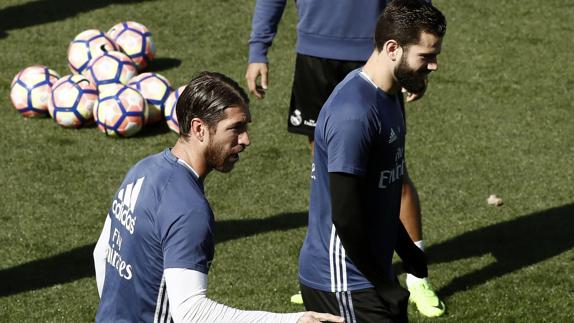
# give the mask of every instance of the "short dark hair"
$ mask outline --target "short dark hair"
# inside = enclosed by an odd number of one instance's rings
[[[181,137],[188,138],[190,134],[191,122],[192,118],[198,118],[206,122],[209,128],[214,129],[216,124],[224,118],[225,114],[224,110],[231,106],[249,107],[249,99],[245,91],[240,87],[238,83],[229,77],[221,73],[204,71],[197,74],[189,83],[185,88],[178,100],[176,107],[176,113],[179,125],[179,133]]]
[[[392,39],[397,41],[399,45],[404,47],[418,43],[422,31],[430,33],[442,38],[446,31],[446,19],[442,13],[428,1],[422,0],[394,0],[388,4],[383,12],[378,19],[375,31],[375,48],[380,52],[387,41]]]

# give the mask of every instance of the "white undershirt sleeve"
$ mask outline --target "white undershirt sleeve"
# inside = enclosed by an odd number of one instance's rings
[[[106,250],[108,245],[111,226],[111,220],[108,213],[106,218],[102,232],[97,242],[93,252],[94,263],[96,278],[97,287],[100,298],[101,296],[105,277],[106,261]]]
[[[167,268],[164,272],[171,315],[175,323],[186,322],[284,322],[296,322],[305,313],[288,313],[282,314],[259,311],[246,311],[233,308],[218,303],[208,299],[206,295],[207,289],[207,275],[198,271],[181,268]]]

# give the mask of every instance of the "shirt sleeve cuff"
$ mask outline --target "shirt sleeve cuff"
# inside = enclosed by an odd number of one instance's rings
[[[268,47],[263,43],[258,42],[254,42],[249,44],[249,56],[248,63],[268,63],[267,55]]]

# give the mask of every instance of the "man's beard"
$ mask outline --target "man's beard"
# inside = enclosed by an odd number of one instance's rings
[[[402,57],[401,61],[395,70],[395,75],[401,87],[402,87],[411,93],[424,93],[427,85],[426,79],[426,75],[410,68],[406,61],[406,53]]]
[[[206,155],[206,159],[208,167],[212,168],[224,173],[231,171],[233,169],[234,163],[227,161],[229,155],[224,152],[224,146],[219,144],[215,144],[211,138],[207,148]]]

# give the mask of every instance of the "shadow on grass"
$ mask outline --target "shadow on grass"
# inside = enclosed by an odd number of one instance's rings
[[[142,130],[137,133],[133,136],[134,138],[147,137],[153,137],[158,135],[162,135],[171,132],[171,131],[166,122],[163,118],[157,123],[152,125],[147,125],[142,128]],[[126,139],[124,138],[120,138],[120,140],[122,139]]]
[[[240,238],[257,234],[275,231],[284,231],[303,227],[307,225],[307,212],[298,212],[296,213],[285,213],[275,216],[262,219],[229,220],[216,222],[216,243],[219,243]]]
[[[30,262],[10,268],[0,270],[0,297],[6,296],[66,283],[95,275],[93,265],[92,253],[95,245],[89,244],[51,257]],[[216,221],[216,239],[218,243],[236,239],[252,235],[274,231],[283,231],[302,227],[307,225],[307,212],[287,213],[262,219],[230,220]]]
[[[182,62],[178,59],[174,58],[160,57],[156,57],[143,72],[159,72],[163,71],[180,66]]]
[[[2,283],[0,289],[0,297],[1,297],[69,282],[94,275],[92,255],[94,245],[90,244],[82,247],[76,248],[49,258],[40,259],[0,271],[0,280]]]
[[[7,31],[16,29],[20,29],[36,25],[39,25],[65,19],[79,14],[108,6],[115,3],[120,4],[127,4],[137,2],[142,2],[147,0],[93,0],[87,1],[65,0],[39,0],[25,3],[4,8],[0,10],[0,39],[8,36]]]
[[[468,232],[454,238],[428,248],[427,253],[431,263],[442,263],[491,254],[497,261],[479,270],[468,273],[456,278],[437,292],[443,297],[448,297],[458,292],[472,288],[493,279],[543,261],[560,254],[574,247],[574,238],[572,231],[574,224],[574,203],[535,213]],[[52,257],[34,261],[0,271],[1,290],[0,297],[65,283],[94,275],[92,253],[94,245],[90,244]],[[216,222],[216,239],[218,243],[267,232],[288,230],[307,226],[307,217],[305,212],[287,213],[263,219],[229,220]]]
[[[448,297],[458,292],[473,288],[490,280],[535,264],[560,254],[574,247],[574,203],[520,217],[509,221],[496,224],[465,233],[452,239],[430,247],[426,251],[431,263],[438,263],[449,262],[472,257],[478,257],[489,254],[494,257],[496,261],[478,270],[463,275],[454,279],[438,291],[441,296]]]

